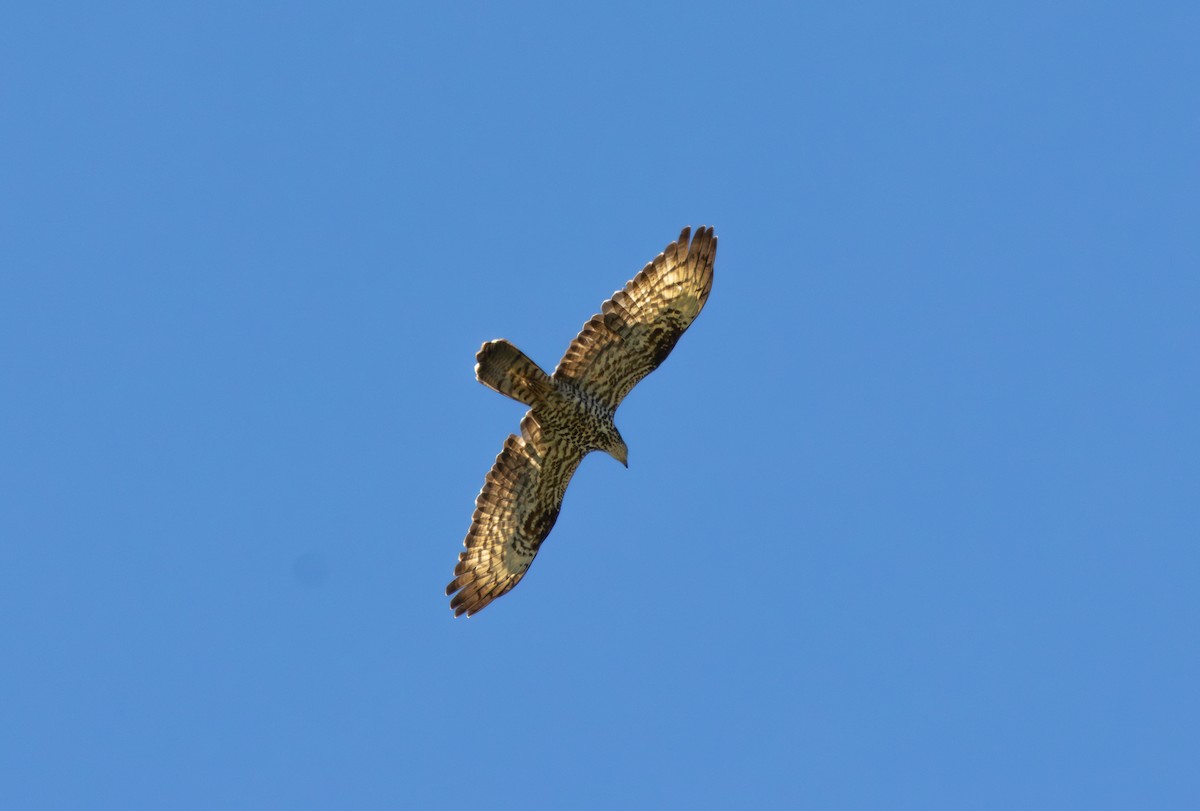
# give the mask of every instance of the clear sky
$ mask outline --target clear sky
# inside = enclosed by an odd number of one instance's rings
[[[1200,808],[1200,8],[1194,3],[850,3],[15,3],[0,24],[0,807],[11,809],[651,808],[1174,809]],[[714,224],[720,241],[712,299],[665,365],[636,389],[617,414],[631,467],[594,454],[578,470],[557,526],[521,586],[474,618],[454,620],[444,593],[484,475],[523,410],[473,380],[474,353],[484,340],[506,336],[549,370],[585,320],[686,225]]]

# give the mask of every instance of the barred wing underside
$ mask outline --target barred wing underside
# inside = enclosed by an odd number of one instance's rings
[[[557,519],[565,490],[582,457],[565,442],[546,441],[532,413],[527,413],[521,424],[521,436],[509,435],[476,500],[476,509],[454,572],[455,577],[445,589],[456,616],[473,614],[513,588],[522,578]]]
[[[592,317],[569,347],[554,373],[556,379],[572,381],[583,391],[614,410],[633,387],[665,360],[679,338],[703,308],[711,290],[717,241],[712,228],[700,227],[689,245],[690,228],[684,228],[678,240],[672,243],[608,301],[604,302],[601,313]]]

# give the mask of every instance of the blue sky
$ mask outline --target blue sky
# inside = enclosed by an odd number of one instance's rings
[[[493,3],[28,4],[8,10],[0,30],[0,349],[0,650],[0,806],[7,808],[920,808],[1195,808],[1200,801],[1199,596],[1200,540],[1200,11],[1186,3],[497,4]],[[636,389],[617,414],[631,468],[594,454],[579,469],[554,532],[521,586],[474,618],[454,620],[443,595],[484,474],[523,412],[473,379],[473,355],[483,341],[504,336],[551,369],[581,324],[685,225],[713,224],[721,241],[711,301],[665,365]]]

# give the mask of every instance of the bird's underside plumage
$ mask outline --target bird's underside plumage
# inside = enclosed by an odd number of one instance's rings
[[[520,435],[509,435],[477,498],[472,523],[447,591],[456,615],[472,615],[518,584],[556,521],[568,483],[584,456],[593,450],[605,450],[624,462],[625,446],[612,422],[616,409],[635,384],[660,365],[705,304],[711,289],[717,240],[711,228],[700,227],[690,240],[690,227],[607,301],[569,346],[553,375],[548,375],[507,340],[485,342],[477,356],[476,375],[486,385],[531,407],[520,423]]]

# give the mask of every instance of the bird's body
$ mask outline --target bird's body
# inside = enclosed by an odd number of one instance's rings
[[[689,245],[690,229],[685,228],[678,239],[602,306],[602,311],[588,321],[551,376],[506,340],[485,343],[477,356],[476,375],[486,385],[531,407],[520,424],[520,435],[509,435],[477,499],[473,521],[447,592],[456,615],[475,613],[520,581],[557,519],[567,485],[585,455],[601,449],[627,465],[627,448],[614,423],[615,411],[632,386],[661,363],[702,308],[711,289],[716,242],[711,229],[700,228]]]

